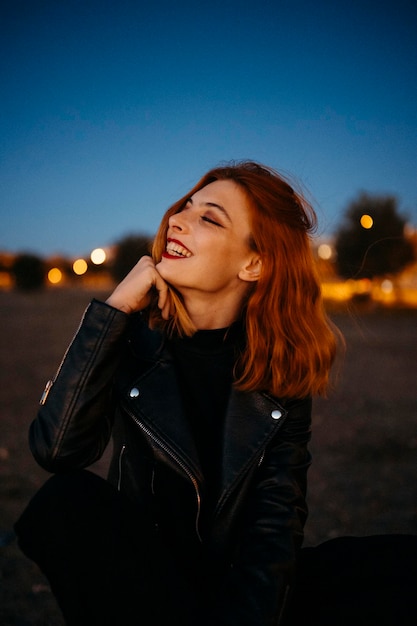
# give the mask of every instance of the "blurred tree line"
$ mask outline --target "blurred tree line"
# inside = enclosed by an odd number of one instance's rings
[[[143,235],[128,235],[117,242],[115,256],[110,267],[111,274],[116,283],[119,283],[130,271],[142,256],[149,255],[151,254],[152,239]]]
[[[335,247],[337,256],[336,262],[338,273],[341,277],[358,279],[397,274],[407,265],[414,260],[414,250],[411,242],[405,235],[406,218],[399,213],[397,202],[395,196],[373,196],[362,192],[354,201],[349,204],[344,215],[344,220],[336,235]]]
[[[387,275],[395,275],[414,260],[415,255],[412,243],[405,235],[406,218],[400,214],[396,197],[388,195],[381,196],[362,193],[349,204],[344,213],[342,222],[335,234],[336,270],[339,276],[346,279],[372,278]],[[115,243],[115,253],[113,259],[105,266],[116,283],[120,282],[143,255],[150,254],[152,242],[151,237],[141,234],[132,234],[124,237]],[[33,254],[23,253],[16,257],[12,267],[16,287],[24,290],[41,288],[46,281],[47,268],[44,261]],[[89,269],[97,272],[101,269],[90,265]],[[69,276],[71,272],[69,265],[64,270]]]
[[[15,285],[18,289],[25,290],[37,289],[43,286],[45,281],[46,271],[44,261],[36,255],[28,253],[23,253],[17,256],[12,266],[12,271],[15,281]]]
[[[120,282],[127,274],[142,256],[151,254],[152,238],[142,234],[135,235],[131,234],[124,237],[115,243],[115,252],[113,258],[106,264],[105,268],[116,283]],[[41,288],[46,282],[48,268],[44,260],[30,252],[17,255],[12,265],[11,270],[16,288],[23,290],[35,290]],[[62,270],[65,275],[72,276],[71,264],[67,261],[61,261]],[[100,272],[103,268],[93,264],[88,264],[88,271]]]

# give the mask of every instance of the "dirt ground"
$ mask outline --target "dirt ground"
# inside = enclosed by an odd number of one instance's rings
[[[308,499],[310,514],[305,531],[305,545],[313,545],[337,536],[397,533],[417,533],[417,310],[354,309],[330,313],[345,336],[347,347],[334,389],[326,400],[316,400],[314,407],[312,444],[313,464],[310,471]],[[11,533],[13,524],[30,498],[48,476],[33,460],[27,447],[27,431],[45,383],[53,374],[91,296],[102,298],[104,293],[79,290],[50,290],[36,293],[0,292],[0,625],[5,626],[62,626],[63,622],[47,582],[37,568],[20,553]],[[93,468],[100,474],[105,472],[106,458]]]

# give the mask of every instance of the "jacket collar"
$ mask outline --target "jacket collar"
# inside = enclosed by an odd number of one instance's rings
[[[156,441],[175,458],[180,460],[182,467],[186,466],[200,484],[204,481],[196,447],[188,426],[170,353],[167,349],[161,336],[157,337],[153,336],[146,342],[141,341],[140,357],[153,362],[153,365],[131,385],[127,392],[128,410]],[[221,476],[221,492],[227,495],[245,471],[255,460],[260,458],[266,446],[285,419],[286,411],[278,400],[260,392],[243,392],[232,388],[224,424]],[[132,389],[136,390],[132,395]]]
[[[233,388],[231,392],[228,409],[225,418],[223,440],[222,469],[222,491],[224,495],[228,493],[246,470],[256,461],[259,463],[267,445],[284,421],[286,416],[286,411],[278,400],[262,392],[243,392]]]

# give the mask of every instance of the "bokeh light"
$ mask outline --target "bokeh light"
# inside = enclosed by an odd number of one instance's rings
[[[369,229],[372,228],[373,224],[373,220],[371,216],[366,214],[365,214],[361,216],[360,222],[361,226],[365,229]]]
[[[53,284],[57,284],[61,282],[62,278],[62,273],[60,269],[56,267],[52,267],[48,272],[48,278],[49,282]]]
[[[381,290],[384,292],[382,293],[388,294],[392,293],[394,287],[392,281],[388,279],[386,279],[382,281],[381,286]]]
[[[90,256],[91,260],[95,265],[99,265],[105,262],[106,258],[106,253],[104,249],[100,248],[97,248],[92,251]]]
[[[332,249],[330,245],[326,244],[322,244],[318,247],[318,251],[317,251],[319,258],[324,259],[322,260],[327,260],[331,259],[333,252],[332,254]]]
[[[73,269],[74,273],[78,275],[82,275],[86,273],[88,268],[87,262],[83,259],[77,259],[73,264]]]

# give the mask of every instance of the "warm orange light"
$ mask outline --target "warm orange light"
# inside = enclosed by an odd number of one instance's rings
[[[88,268],[87,262],[83,259],[77,259],[73,264],[73,269],[74,273],[78,275],[82,275],[85,274]]]
[[[389,294],[393,292],[394,287],[392,281],[388,279],[386,279],[382,281],[381,285],[381,289],[384,294]]]
[[[106,258],[106,252],[101,248],[97,248],[92,251],[90,256],[91,260],[94,264],[99,265],[105,262]]]
[[[321,244],[318,248],[318,257],[324,260],[329,260],[332,256],[332,249],[330,245],[326,244]]]
[[[372,228],[373,224],[373,220],[371,216],[366,214],[365,214],[361,216],[360,222],[361,226],[365,229],[369,229]]]
[[[50,283],[54,284],[58,284],[62,279],[62,273],[60,269],[55,267],[49,270],[48,275],[48,279]]]

